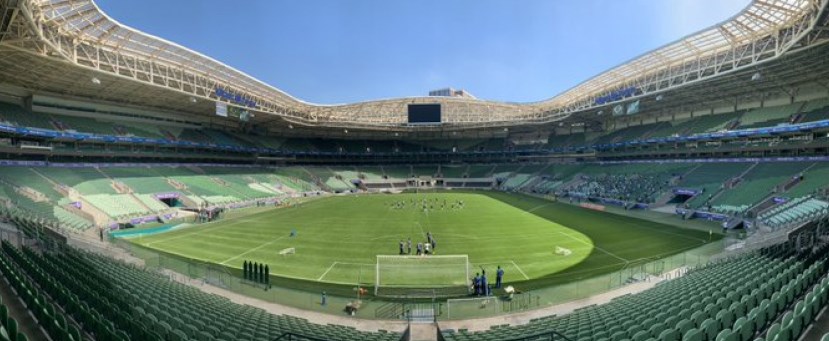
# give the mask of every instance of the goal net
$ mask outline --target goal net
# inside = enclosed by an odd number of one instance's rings
[[[468,256],[463,255],[400,256],[396,255],[378,255],[376,264],[375,295],[390,297],[411,297],[452,296],[468,294],[470,289],[470,274]]]

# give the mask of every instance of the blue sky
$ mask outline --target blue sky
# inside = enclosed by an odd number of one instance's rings
[[[378,0],[308,0],[296,1],[256,0],[96,0],[100,7],[118,21],[210,56],[303,100],[324,104],[345,103],[375,99],[426,95],[429,90],[447,87],[463,88],[483,99],[513,102],[529,102],[547,99],[631,58],[726,19],[746,6],[750,0],[553,0],[535,1],[513,0],[422,0],[400,1]]]

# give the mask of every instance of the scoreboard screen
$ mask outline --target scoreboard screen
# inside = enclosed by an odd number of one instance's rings
[[[441,122],[441,104],[408,104],[408,123],[413,124],[435,124]]]

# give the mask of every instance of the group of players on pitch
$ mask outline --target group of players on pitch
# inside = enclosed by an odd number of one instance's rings
[[[427,243],[418,242],[416,246],[416,255],[423,255],[434,254],[436,246],[436,242],[431,232],[427,232]],[[410,237],[406,242],[400,239],[399,246],[399,255],[412,255],[412,241]]]
[[[490,296],[492,292],[487,278],[486,271],[482,266],[481,268],[481,273],[476,273],[474,278],[472,280],[472,285],[475,296]],[[502,280],[504,275],[504,271],[499,265],[496,271],[496,282],[494,288],[499,289],[502,287]]]
[[[417,200],[413,198],[408,201],[404,200],[391,202],[387,204],[393,209],[404,209],[408,206],[414,208],[419,208],[424,211],[426,211],[438,209],[443,210],[448,208],[453,210],[462,209],[465,205],[463,200],[455,200],[448,202],[445,198],[441,201],[437,198]]]

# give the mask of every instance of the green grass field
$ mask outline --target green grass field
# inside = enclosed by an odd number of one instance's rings
[[[505,282],[522,282],[524,288],[554,284],[614,271],[633,263],[666,256],[700,246],[709,240],[708,233],[607,213],[594,211],[526,196],[494,192],[465,193],[461,192],[433,192],[416,194],[341,196],[310,201],[295,207],[277,209],[176,230],[156,235],[130,239],[134,243],[171,254],[239,269],[245,260],[269,264],[272,275],[302,280],[350,285],[358,283],[374,284],[376,255],[398,255],[398,242],[411,237],[413,242],[424,241],[426,232],[432,232],[437,242],[436,255],[468,255],[473,271],[483,267],[493,274],[497,265],[505,268]],[[447,277],[432,263],[423,268],[421,280],[439,285],[448,282]],[[426,212],[411,203],[411,200],[436,200],[436,206]],[[449,204],[462,199],[464,209],[440,208],[444,200]],[[555,254],[556,245],[571,250],[571,255],[563,256]],[[296,254],[280,256],[278,251],[295,247]],[[406,201],[406,208],[393,208],[393,202]],[[290,237],[290,230],[298,231],[297,237]],[[390,270],[385,276],[395,276]]]

